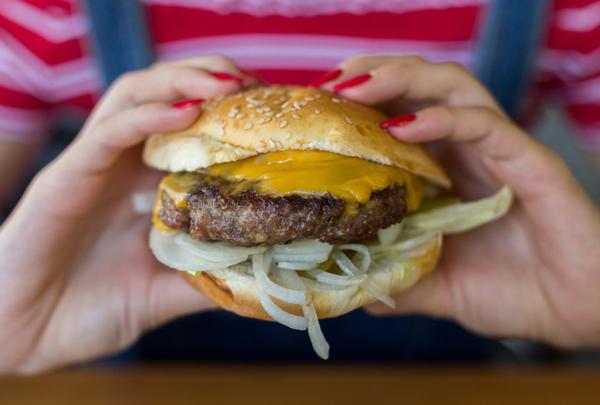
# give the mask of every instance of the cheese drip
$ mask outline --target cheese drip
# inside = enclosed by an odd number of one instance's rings
[[[373,192],[379,191],[394,185],[405,185],[408,211],[413,211],[418,208],[422,195],[419,181],[412,174],[395,167],[374,163],[366,160],[323,151],[280,151],[255,156],[239,161],[214,165],[207,170],[210,175],[219,176],[236,181],[249,181],[255,183],[254,188],[264,194],[273,195],[285,195],[290,194],[311,195],[328,193],[346,202],[350,214],[357,204],[364,204],[368,202]]]

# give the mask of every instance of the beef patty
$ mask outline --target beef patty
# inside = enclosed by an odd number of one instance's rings
[[[366,204],[358,205],[351,215],[346,215],[346,202],[328,194],[311,196],[292,195],[274,196],[261,194],[248,184],[234,183],[223,178],[198,173],[196,185],[185,196],[187,208],[178,208],[167,192],[161,192],[162,205],[158,213],[161,220],[169,227],[181,230],[200,240],[225,241],[236,245],[249,246],[260,244],[280,244],[299,239],[318,239],[324,242],[337,243],[363,240],[376,236],[376,231],[401,221],[406,212],[405,191],[404,186],[395,186],[373,193]]]

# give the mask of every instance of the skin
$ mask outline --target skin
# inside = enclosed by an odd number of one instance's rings
[[[145,331],[176,317],[210,308],[211,304],[182,280],[179,274],[157,263],[146,244],[150,223],[148,216],[134,213],[130,198],[137,191],[155,189],[161,174],[144,167],[141,158],[141,144],[150,133],[183,129],[193,123],[201,112],[198,106],[179,109],[170,106],[173,101],[190,98],[208,98],[239,91],[241,85],[234,81],[221,81],[209,75],[207,71],[225,71],[243,77],[231,61],[219,56],[157,65],[148,70],[125,75],[111,87],[95,109],[79,135],[64,153],[37,175],[15,210],[0,229],[0,348],[0,372],[32,373],[117,352],[131,344]],[[252,79],[245,77],[245,84],[252,84]]]
[[[183,129],[198,117],[199,107],[176,109],[170,105],[174,100],[199,97],[207,98],[240,90],[236,82],[215,80],[206,70],[226,71],[243,76],[230,61],[219,57],[163,64],[122,78],[105,95],[72,145],[36,177],[10,218],[0,229],[0,347],[0,372],[31,373],[91,359],[122,350],[151,328],[177,316],[210,308],[210,304],[181,280],[178,274],[156,263],[147,246],[148,218],[133,213],[130,200],[134,191],[154,188],[158,174],[145,168],[140,160],[141,144],[153,132]],[[343,64],[344,74],[338,81],[369,71],[375,76],[365,84],[342,91],[344,96],[399,113],[408,105],[420,107],[417,120],[402,128],[390,129],[392,135],[407,142],[434,141],[457,185],[456,191],[466,198],[485,196],[504,183],[510,185],[516,194],[515,206],[504,219],[470,233],[446,239],[446,250],[438,271],[398,299],[399,311],[453,318],[477,332],[494,335],[530,337],[569,347],[599,344],[600,271],[600,215],[558,157],[511,123],[480,84],[457,65],[435,65],[416,58],[371,58],[354,58]]]
[[[503,184],[510,186],[515,194],[514,207],[501,220],[464,234],[445,238],[444,252],[437,271],[410,290],[397,297],[397,310],[393,312],[380,305],[371,306],[371,313],[383,315],[417,313],[452,319],[478,333],[495,336],[530,338],[567,348],[599,346],[600,340],[600,212],[584,192],[559,157],[511,122],[484,87],[461,66],[453,63],[432,64],[416,57],[358,57],[346,61],[341,67],[344,73],[337,82],[369,72],[373,77],[363,84],[341,91],[342,96],[367,104],[384,106],[391,114],[407,113],[406,105],[419,106],[415,120],[401,127],[390,128],[390,134],[403,142],[435,142],[434,148],[453,179],[457,194],[466,199],[479,198],[489,194]],[[331,90],[336,82],[326,85]]]
[[[3,173],[0,177],[0,211],[9,206],[9,198],[14,195],[16,190],[23,185],[24,180],[31,171],[35,160],[43,146],[42,142],[21,143],[4,141],[0,141],[0,173]]]

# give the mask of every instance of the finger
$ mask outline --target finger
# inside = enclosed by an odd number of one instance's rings
[[[226,77],[221,74],[223,73],[228,73],[232,76],[227,80],[233,80],[240,81],[245,86],[249,86],[257,83],[260,79],[250,72],[240,69],[232,59],[221,55],[210,55],[212,56],[199,57],[163,62],[158,62],[152,65],[151,69],[162,69],[180,66],[181,67],[192,67],[200,69],[216,74],[216,77]]]
[[[230,58],[220,55],[209,55],[211,56],[199,57],[195,57],[170,61],[162,61],[154,63],[151,67],[153,69],[157,69],[170,68],[176,66],[185,66],[194,67],[209,71],[224,71],[236,74],[241,72],[235,62]]]
[[[173,104],[157,103],[144,104],[102,120],[91,127],[71,145],[57,163],[66,176],[71,177],[93,176],[102,172],[110,167],[123,151],[135,145],[142,143],[150,134],[180,130],[189,127],[198,117],[200,113],[199,100],[191,100],[181,108],[175,108]]]
[[[451,291],[442,271],[438,269],[414,286],[394,297],[396,304],[396,308],[392,309],[379,302],[368,306],[364,309],[372,315],[383,316],[402,314],[420,314],[444,318],[451,318],[453,314],[453,304]]]
[[[398,56],[358,56],[347,59],[336,68],[327,72],[323,75],[312,81],[310,85],[312,87],[321,87],[329,89],[331,91],[336,84],[342,82],[359,75],[368,72],[377,66],[392,62],[393,60],[398,58]]]
[[[240,90],[243,83],[239,80],[213,76],[210,72],[190,66],[172,66],[167,68],[157,69],[150,69],[124,74],[112,85],[93,112],[86,124],[86,128],[98,121],[118,112],[141,104],[157,102],[169,102],[180,99],[211,98],[226,94],[231,94]]]
[[[572,185],[576,184],[562,160],[553,152],[529,136],[511,122],[490,109],[477,107],[454,108],[446,107],[430,107],[413,115],[393,118],[383,123],[390,133],[399,140],[407,142],[423,142],[443,139],[464,144],[471,148],[490,172],[500,183],[509,185],[518,195],[527,199],[552,194],[561,183]]]
[[[162,268],[153,278],[150,285],[148,294],[148,302],[144,319],[144,323],[145,329],[149,329],[154,328],[168,321],[185,315],[215,308],[215,305],[203,295],[197,291],[184,280],[179,272],[171,269]]]
[[[373,66],[366,62],[359,62],[362,70],[352,69],[352,75],[348,80],[346,75],[336,83],[326,84],[330,90],[339,92],[343,96],[365,104],[378,104],[397,99],[420,106],[424,103],[461,107],[472,106],[483,106],[503,114],[501,109],[492,96],[479,81],[474,78],[462,65],[455,63],[430,63],[420,57],[396,57],[392,59],[385,59],[386,63]]]

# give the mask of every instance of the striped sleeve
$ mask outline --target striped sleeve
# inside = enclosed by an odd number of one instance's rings
[[[48,135],[51,113],[67,105],[89,107],[92,102],[91,93],[96,90],[98,85],[92,61],[84,55],[81,41],[87,30],[83,17],[78,11],[73,0],[0,0],[0,139],[27,142],[35,141]]]
[[[556,10],[552,18],[548,41],[548,48],[542,60],[545,68],[554,74],[560,84],[561,99],[567,112],[575,127],[575,134],[580,145],[585,148],[600,152],[600,0],[562,0],[555,3]]]
[[[49,105],[39,97],[40,93],[38,85],[33,77],[29,75],[29,68],[10,45],[12,39],[7,32],[0,29],[0,141],[23,142],[35,142],[47,135],[49,123]]]

